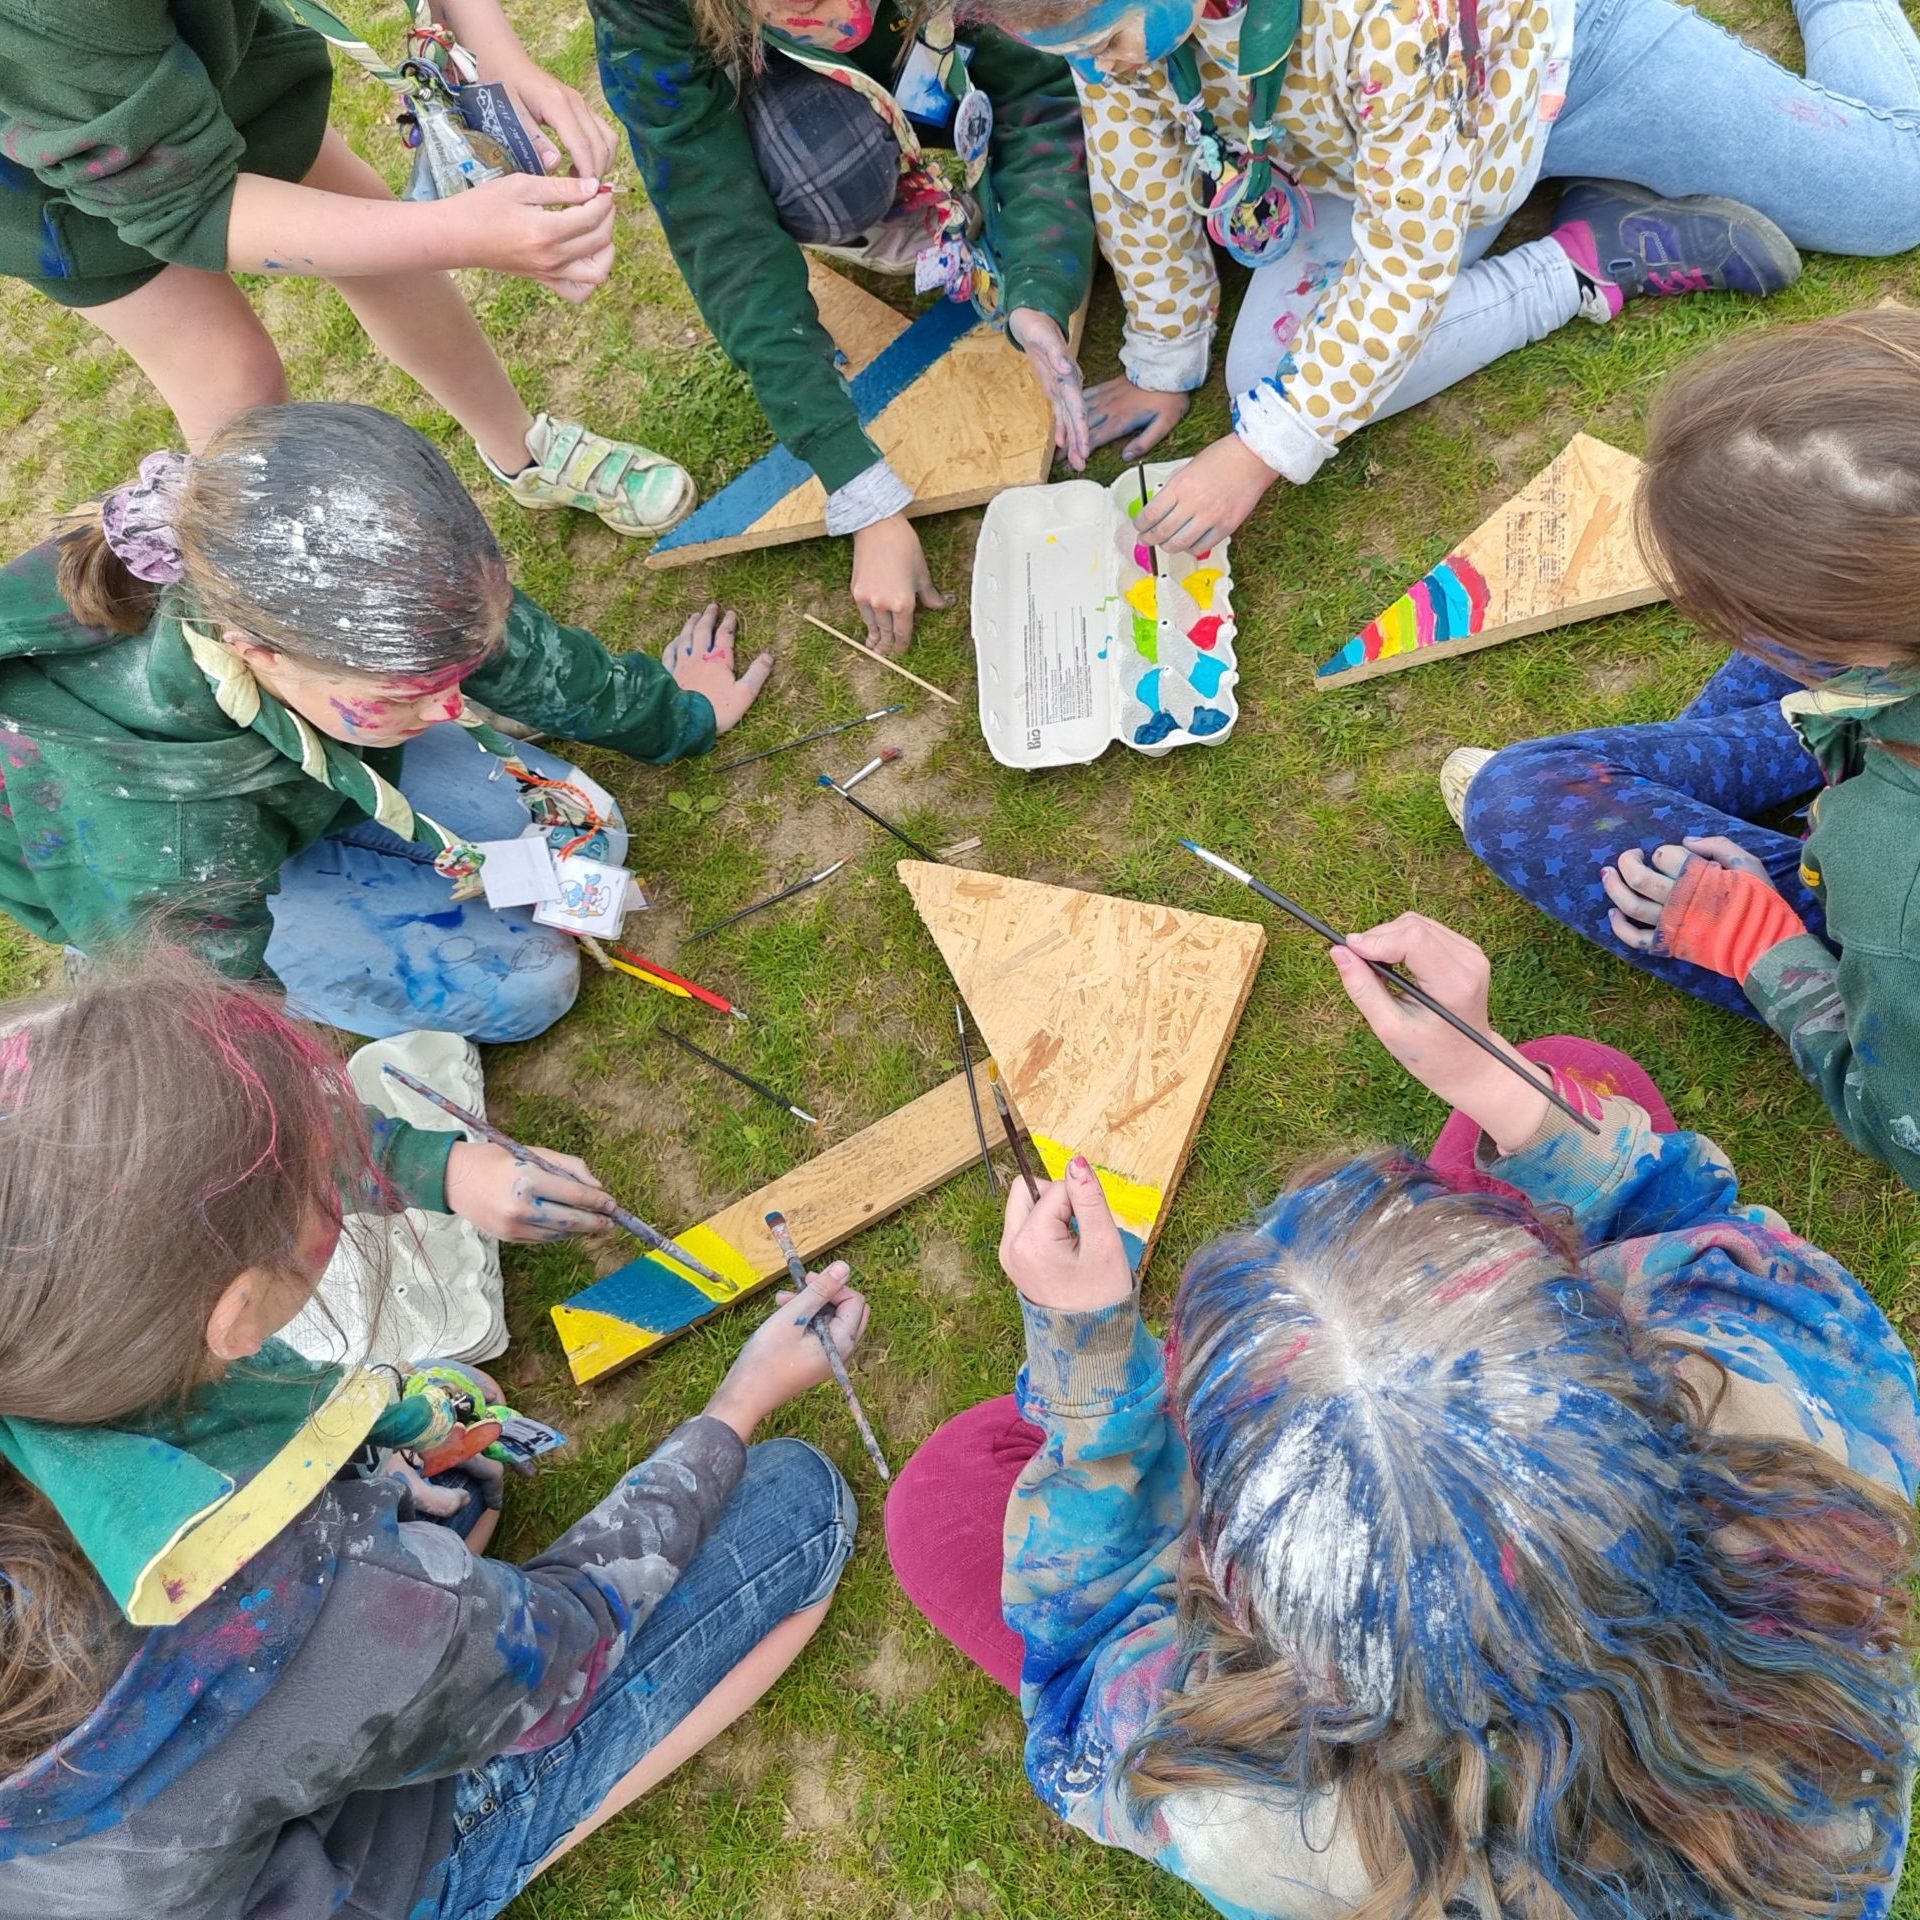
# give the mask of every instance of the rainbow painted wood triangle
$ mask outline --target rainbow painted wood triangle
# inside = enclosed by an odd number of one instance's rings
[[[1641,464],[1635,457],[1583,433],[1433,569],[1317,670],[1315,685],[1326,690],[1664,599],[1639,552],[1631,526],[1631,506]]]
[[[1006,488],[1045,481],[1054,457],[1052,411],[1024,356],[1002,334],[981,322],[970,305],[942,299],[911,320],[810,258],[809,283],[821,320],[837,346],[863,426],[915,496],[907,514],[915,517],[982,504]],[[825,492],[806,464],[783,448],[775,449],[656,542],[645,564],[659,568],[825,535]]]
[[[1136,1270],[1149,1257],[1250,991],[1267,936],[1260,925],[948,866],[904,861],[897,867],[976,1021],[1050,1176],[1057,1179],[1075,1151],[1092,1161],[1123,1229]]]
[[[1150,1252],[1251,987],[1266,935],[1257,925],[941,866],[902,862],[899,871],[975,1015],[1050,1174],[1057,1176],[1071,1151],[1082,1151],[1098,1168],[1138,1265]],[[811,1260],[979,1162],[965,1074],[959,1075],[675,1238],[725,1280],[720,1286],[660,1255],[637,1259],[551,1310],[573,1378],[582,1385],[607,1377],[724,1308],[786,1275],[785,1260],[764,1227],[768,1211],[782,1211],[802,1256]]]

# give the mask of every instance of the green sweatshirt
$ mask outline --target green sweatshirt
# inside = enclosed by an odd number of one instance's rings
[[[261,976],[271,925],[267,901],[283,864],[325,834],[366,819],[359,807],[308,776],[256,732],[239,728],[221,712],[179,634],[179,591],[170,588],[147,631],[121,638],[81,625],[59,598],[54,547],[48,543],[0,570],[0,908],[43,939],[90,948],[127,932],[159,908],[184,909],[177,933],[219,971],[243,980]],[[659,763],[706,751],[715,734],[706,697],[680,689],[655,657],[612,654],[591,632],[563,625],[516,592],[501,656],[464,683],[474,700],[543,731]],[[397,783],[403,749],[363,749],[368,765]]]
[[[606,99],[627,129],[672,252],[707,323],[729,358],[748,375],[761,408],[784,446],[813,470],[831,495],[882,458],[864,431],[811,296],[802,250],[781,226],[757,165],[734,79],[698,46],[686,0],[592,0]],[[982,182],[988,241],[1004,272],[1003,311],[1031,306],[1067,329],[1091,282],[1093,231],[1079,103],[1068,66],[992,30],[962,27],[958,40],[973,49],[970,75],[996,111],[987,172]],[[853,52],[853,63],[892,89],[913,42],[896,0],[879,0],[869,37]]]
[[[298,181],[311,168],[324,134],[332,82],[330,55],[323,40],[259,0],[0,0],[0,274],[23,277],[66,304],[89,305],[129,293],[169,262],[223,273],[228,267],[228,220],[239,171]]]
[[[1823,901],[1831,944],[1809,933],[1784,941],[1762,955],[1743,983],[1754,1006],[1789,1046],[1801,1072],[1821,1093],[1846,1139],[1894,1169],[1909,1186],[1920,1191],[1920,767],[1886,750],[1890,743],[1920,749],[1920,693],[1907,694],[1879,671],[1846,673],[1784,706],[1830,783],[1817,800],[1801,876]]]

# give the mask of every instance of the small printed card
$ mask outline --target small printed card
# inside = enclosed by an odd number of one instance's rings
[[[621,867],[577,854],[558,862],[559,898],[536,907],[533,917],[536,922],[574,933],[603,937],[618,933],[638,891],[632,875]],[[646,904],[642,893],[638,904]]]
[[[539,829],[531,828],[521,838],[477,843],[476,849],[482,856],[480,876],[488,904],[496,910],[531,904],[543,904],[560,900],[561,886],[558,864]]]

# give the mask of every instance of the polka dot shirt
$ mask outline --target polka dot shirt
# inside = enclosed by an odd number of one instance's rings
[[[1306,0],[1279,107],[1280,149],[1307,187],[1352,198],[1354,253],[1274,376],[1240,406],[1242,436],[1288,477],[1303,481],[1368,417],[1409,366],[1459,269],[1468,231],[1504,220],[1533,186],[1558,88],[1544,85],[1571,37],[1571,0]],[[1190,149],[1171,79],[1159,65],[1105,83],[1081,82],[1093,206],[1101,244],[1119,283],[1128,314],[1122,363],[1139,386],[1190,391],[1204,383],[1218,308],[1218,278],[1187,174]],[[1246,84],[1235,77],[1240,17],[1199,21],[1193,38],[1206,100],[1226,138],[1244,145],[1248,134]]]

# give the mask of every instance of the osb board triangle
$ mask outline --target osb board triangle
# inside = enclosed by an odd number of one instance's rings
[[[1461,542],[1459,547],[1318,670],[1315,686],[1324,690],[1664,599],[1640,553],[1632,529],[1632,503],[1641,465],[1636,457],[1581,433],[1536,477]]]
[[[1255,924],[943,865],[904,861],[897,867],[1009,1087],[1014,1105],[1053,1177],[1076,1151],[1094,1163],[1129,1241],[1136,1268],[1149,1256],[1252,987],[1267,933]]]
[[[821,318],[845,357],[852,395],[864,428],[915,497],[905,511],[912,518],[985,503],[1007,487],[1044,483],[1052,467],[1053,413],[1025,357],[1002,333],[978,320],[971,307],[940,299],[910,321],[816,261],[809,261],[809,280]],[[805,464],[778,447],[655,543],[645,565],[657,569],[825,535],[826,492]],[[1076,346],[1085,309],[1070,329]]]

